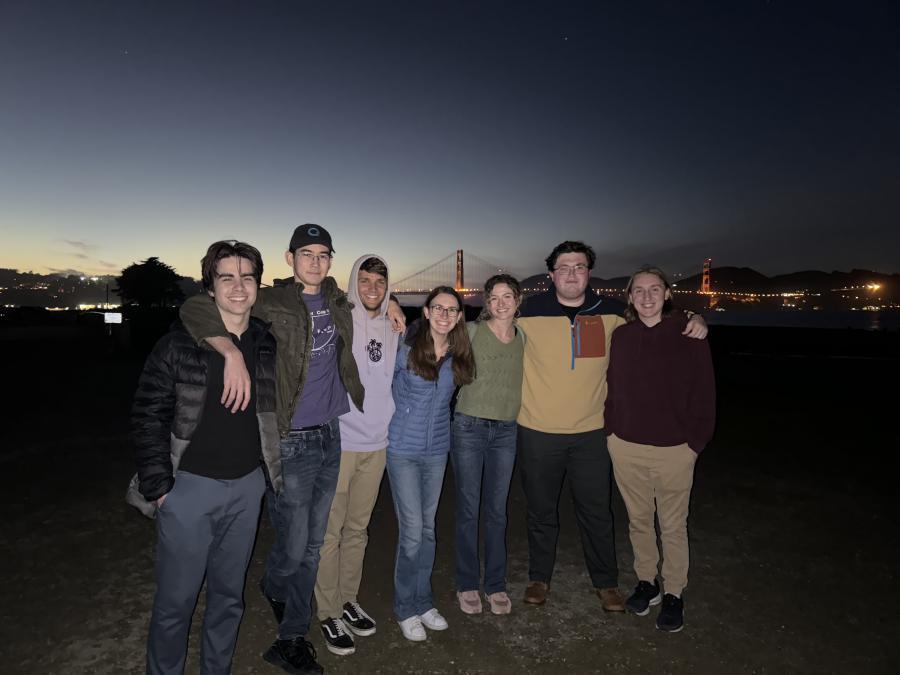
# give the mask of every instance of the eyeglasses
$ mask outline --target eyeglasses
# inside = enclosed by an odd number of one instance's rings
[[[459,308],[455,307],[444,307],[440,305],[434,304],[428,308],[434,313],[440,315],[446,315],[449,317],[456,317],[459,313]]]
[[[332,258],[332,256],[330,253],[326,253],[316,254],[306,250],[302,250],[298,252],[306,261],[310,263],[315,262],[324,263]]]
[[[587,265],[581,263],[574,265],[561,265],[555,268],[554,271],[566,276],[574,274],[577,275],[581,275],[587,273],[588,269]]]

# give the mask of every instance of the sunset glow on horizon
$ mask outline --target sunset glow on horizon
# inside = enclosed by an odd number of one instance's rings
[[[900,271],[900,203],[896,159],[900,152],[900,93],[884,84],[895,80],[900,58],[890,5],[799,7],[791,3],[623,6],[594,3],[447,6],[408,2],[331,6],[120,2],[98,7],[64,2],[20,3],[0,9],[0,231],[0,266],[41,273],[118,274],[124,266],[155,256],[184,276],[199,277],[199,260],[212,240],[236,238],[250,242],[263,252],[266,281],[291,275],[282,255],[295,225],[316,222],[332,232],[336,253],[332,273],[343,284],[356,257],[371,251],[387,258],[394,278],[405,277],[461,248],[522,275],[540,272],[549,249],[563,239],[582,239],[598,250],[597,277],[618,277],[649,261],[678,274],[696,274],[709,254],[721,265],[752,267],[768,275],[804,269]]]

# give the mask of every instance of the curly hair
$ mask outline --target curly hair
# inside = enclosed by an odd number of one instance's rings
[[[512,292],[514,297],[517,302],[522,298],[521,286],[518,280],[510,274],[502,273],[491,276],[485,283],[483,293],[484,304],[481,312],[478,317],[478,321],[485,321],[491,319],[492,315],[489,308],[489,297],[494,288],[498,284],[506,284]]]
[[[559,256],[568,253],[582,253],[586,256],[588,269],[592,270],[596,261],[596,255],[592,247],[580,241],[564,241],[556,246],[545,260],[545,263],[549,272],[553,272]]]

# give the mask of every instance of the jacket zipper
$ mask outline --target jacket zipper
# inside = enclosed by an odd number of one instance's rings
[[[435,381],[432,394],[431,409],[428,422],[426,441],[426,454],[431,454],[428,452],[433,446],[433,426],[435,411],[435,403],[437,399],[437,390],[440,377],[440,369],[438,372],[438,377]]]
[[[302,299],[302,283],[297,290],[297,298],[301,305],[305,311],[304,315],[308,321],[306,333],[307,335],[304,360],[307,364],[307,368],[312,349],[312,343],[310,334],[312,329],[312,321],[309,315],[309,311]],[[286,438],[290,434],[291,421],[296,411],[296,406],[301,392],[305,384],[304,378],[302,374],[302,364],[301,366],[301,377],[296,390],[291,400],[290,409],[290,417],[288,426],[288,430],[280,434],[281,438]]]

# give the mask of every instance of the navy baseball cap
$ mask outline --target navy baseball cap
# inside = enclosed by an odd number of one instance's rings
[[[326,246],[332,254],[334,251],[330,234],[320,225],[308,223],[297,227],[294,231],[289,244],[289,251],[293,253],[297,249],[310,244],[318,244]]]

